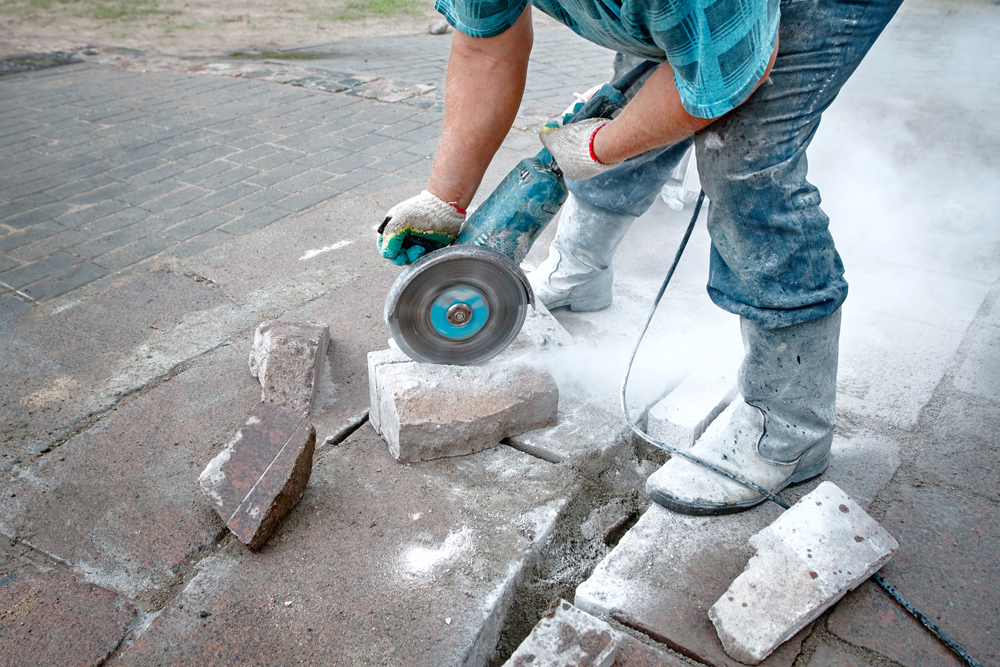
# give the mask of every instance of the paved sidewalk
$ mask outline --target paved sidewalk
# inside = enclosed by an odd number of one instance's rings
[[[400,466],[364,421],[368,403],[366,353],[385,348],[384,297],[399,271],[376,256],[372,230],[388,207],[425,187],[440,130],[448,37],[414,35],[295,48],[293,59],[265,56],[190,60],[98,48],[84,63],[0,78],[0,526],[0,665],[500,665],[555,599],[609,586],[630,593],[606,611],[616,631],[633,638],[616,665],[729,664],[703,612],[746,563],[745,536],[777,515],[770,506],[733,518],[696,522],[648,506],[642,483],[665,457],[629,436],[615,405],[623,363],[688,217],[657,202],[626,237],[616,267],[615,304],[603,313],[556,313],[578,344],[542,355],[560,385],[560,425],[467,457]],[[1000,8],[991,4],[942,5],[916,0],[902,10],[824,120],[810,152],[811,179],[820,186],[852,287],[844,315],[836,457],[828,476],[868,509],[902,545],[884,574],[985,665],[1000,665],[1000,446],[1000,191],[998,104],[1000,72]],[[198,487],[197,476],[243,421],[261,391],[245,366],[253,331],[261,321],[279,317],[324,320],[332,332],[314,419],[320,445],[308,491],[260,554],[250,553],[229,535]],[[866,582],[764,664],[815,667],[958,665],[958,661],[872,584]],[[702,224],[694,235],[637,365],[631,397],[637,411],[668,393],[691,369],[740,345],[734,318],[714,308],[705,294],[709,240]],[[522,114],[487,174],[480,200],[519,159],[539,149],[532,127],[609,74],[610,54],[563,29],[539,26]],[[550,228],[527,259],[528,266],[543,258]]]

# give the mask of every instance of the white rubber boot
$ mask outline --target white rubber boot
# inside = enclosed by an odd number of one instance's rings
[[[741,321],[746,356],[740,369],[738,383],[743,398],[729,423],[717,439],[700,438],[690,453],[756,484],[774,494],[790,484],[805,481],[822,473],[829,465],[835,418],[836,381],[841,314],[839,310],[822,319],[768,331],[744,317]],[[743,510],[762,502],[766,496],[676,455],[647,480],[646,491],[654,501],[671,510],[688,514],[721,514]]]
[[[556,236],[550,247],[550,255],[538,268],[526,275],[536,296],[549,310],[566,306],[575,311],[593,311],[607,308],[612,302],[613,271],[612,264],[613,255],[635,217],[611,212],[584,202],[571,193],[563,206]]]

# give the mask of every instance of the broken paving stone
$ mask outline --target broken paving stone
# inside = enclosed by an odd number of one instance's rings
[[[720,667],[740,667],[726,652],[706,612],[745,568],[748,556],[746,549],[749,538],[779,517],[782,511],[775,503],[767,503],[734,515],[697,517],[674,513],[653,504],[593,572],[590,578],[577,588],[574,604],[583,611],[602,617],[611,617],[704,664]],[[863,430],[846,439],[838,435],[834,438],[832,464],[822,477],[849,491],[857,503],[867,506],[892,477],[899,465],[899,443]],[[790,667],[799,655],[807,628],[779,647],[761,664],[772,667]],[[802,496],[819,484],[817,479],[781,493],[789,501]]]
[[[417,363],[392,350],[369,353],[370,420],[373,427],[389,444],[390,453],[400,462],[413,462],[468,454],[497,445],[506,437],[553,425],[557,421],[558,389],[551,375],[522,362],[513,361],[477,366],[456,366]]]
[[[255,332],[249,363],[251,374],[259,379],[262,389],[261,401],[307,415],[316,396],[322,363],[329,341],[329,329],[326,324],[311,322],[287,322],[275,320],[262,323]]]
[[[310,478],[316,438],[315,428],[302,416],[262,402],[254,408],[243,425],[233,436],[222,451],[212,460],[199,477],[201,488],[210,497],[221,518],[240,541],[254,551],[259,550],[275,531],[281,518],[300,500]]]
[[[552,616],[541,619],[504,665],[504,667],[609,667],[615,662],[615,645],[614,632],[608,624],[575,608],[568,602],[560,599]]]
[[[755,552],[746,569],[708,611],[728,655],[749,665],[757,665],[782,643],[790,638],[884,565],[898,548],[897,541],[834,483],[824,482],[777,519],[750,539],[750,548]]]

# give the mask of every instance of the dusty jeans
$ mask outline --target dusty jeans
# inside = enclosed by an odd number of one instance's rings
[[[807,181],[806,150],[825,111],[901,4],[901,0],[782,0],[779,53],[770,76],[744,104],[710,125],[694,137],[700,180],[709,200],[708,228],[712,239],[708,292],[715,303],[727,311],[749,318],[768,330],[823,318],[837,310],[848,295],[843,266],[828,227],[829,220],[820,207],[819,190]],[[639,216],[649,208],[691,140],[644,155],[595,178],[570,183],[570,191],[587,202],[620,213]],[[617,56],[615,70],[626,70],[635,60]]]

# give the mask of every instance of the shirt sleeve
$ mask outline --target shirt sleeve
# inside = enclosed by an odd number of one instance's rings
[[[474,38],[487,38],[500,35],[515,24],[527,4],[527,0],[435,0],[435,9],[456,29]]]
[[[675,82],[685,108],[691,115],[702,118],[716,118],[735,108],[749,96],[765,72],[777,38],[780,16],[778,0],[696,0],[682,20],[659,34],[653,33],[653,39],[662,45],[668,61],[673,69]]]

